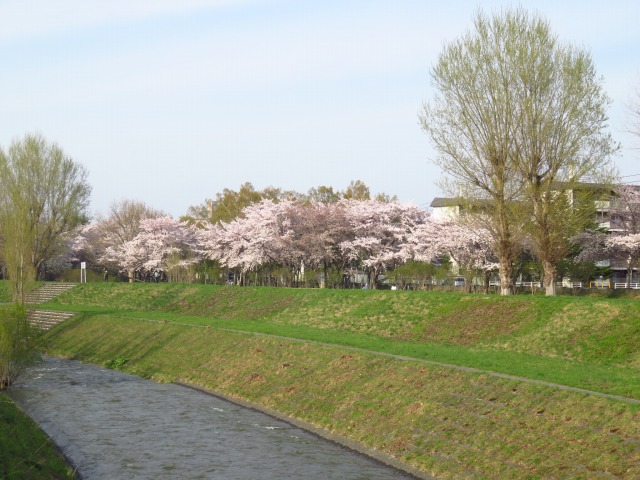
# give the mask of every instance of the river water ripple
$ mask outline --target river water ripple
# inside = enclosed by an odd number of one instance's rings
[[[116,371],[74,361],[46,357],[43,362],[31,368],[9,391],[9,395],[30,415],[61,449],[84,479],[222,479],[226,480],[277,479],[368,480],[414,478],[284,422],[196,390],[173,384],[160,384]]]

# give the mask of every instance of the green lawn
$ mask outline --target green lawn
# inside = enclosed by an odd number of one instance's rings
[[[640,478],[640,405],[523,381],[400,359],[360,350],[239,332],[111,315],[88,315],[73,318],[45,335],[47,353],[112,367],[161,382],[180,381],[303,421],[392,457],[414,468],[442,478]]]
[[[59,297],[47,307],[79,311],[94,314],[160,320],[270,334],[341,345],[507,374],[640,399],[640,302],[634,299],[610,299],[606,298],[521,296],[506,297],[426,292],[253,288],[171,284],[94,284],[81,285]]]
[[[411,467],[441,478],[620,478],[640,478],[640,342],[638,301],[630,298],[513,296],[507,297],[424,292],[250,288],[165,284],[82,284],[44,306],[81,313],[43,335],[42,348],[47,353],[115,368],[158,381],[183,382],[302,421],[398,460]],[[544,384],[538,380],[629,398],[621,399]]]
[[[40,479],[75,479],[75,473],[66,463],[64,459],[47,436],[39,429],[37,425],[16,406],[14,402],[5,395],[0,392],[0,478],[9,480]]]

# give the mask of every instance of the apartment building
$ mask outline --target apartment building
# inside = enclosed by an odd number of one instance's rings
[[[595,212],[594,224],[612,234],[622,234],[625,230],[625,222],[623,216],[625,208],[616,197],[614,192],[608,191],[601,198],[608,198],[607,200],[594,200]],[[597,267],[610,268],[611,274],[609,279],[594,279],[591,286],[597,288],[624,288],[627,277],[627,266],[626,261],[622,260],[603,259],[595,263]],[[461,198],[447,197],[435,197],[430,204],[433,220],[452,220],[461,214],[464,208],[468,208]],[[602,189],[602,185],[591,183],[580,183],[572,190],[567,192],[573,196],[583,191]],[[633,288],[640,288],[640,276],[634,267],[631,282]],[[482,209],[482,205],[485,201],[474,203],[474,208]],[[635,187],[640,193],[640,185]]]

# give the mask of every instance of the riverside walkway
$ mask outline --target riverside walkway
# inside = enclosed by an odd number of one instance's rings
[[[415,478],[272,417],[196,390],[173,384],[160,384],[123,373],[77,362],[46,357],[44,362],[32,367],[8,393],[40,426],[56,442],[83,479],[216,479],[235,480],[258,479],[298,479],[349,480],[403,479]]]

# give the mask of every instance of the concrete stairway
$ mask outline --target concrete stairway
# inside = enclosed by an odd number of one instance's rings
[[[28,318],[31,325],[42,330],[47,330],[75,315],[75,313],[59,311],[45,310],[29,310],[28,314]]]
[[[30,323],[34,326],[43,330],[47,330],[75,315],[74,313],[61,311],[47,310],[38,310],[34,309],[28,311],[28,318]],[[27,304],[34,305],[46,302],[74,287],[76,284],[58,283],[49,283],[41,285],[38,289],[29,292],[27,298]]]
[[[41,285],[38,289],[28,292],[26,304],[33,305],[46,302],[74,287],[76,284],[62,283],[48,283]]]

